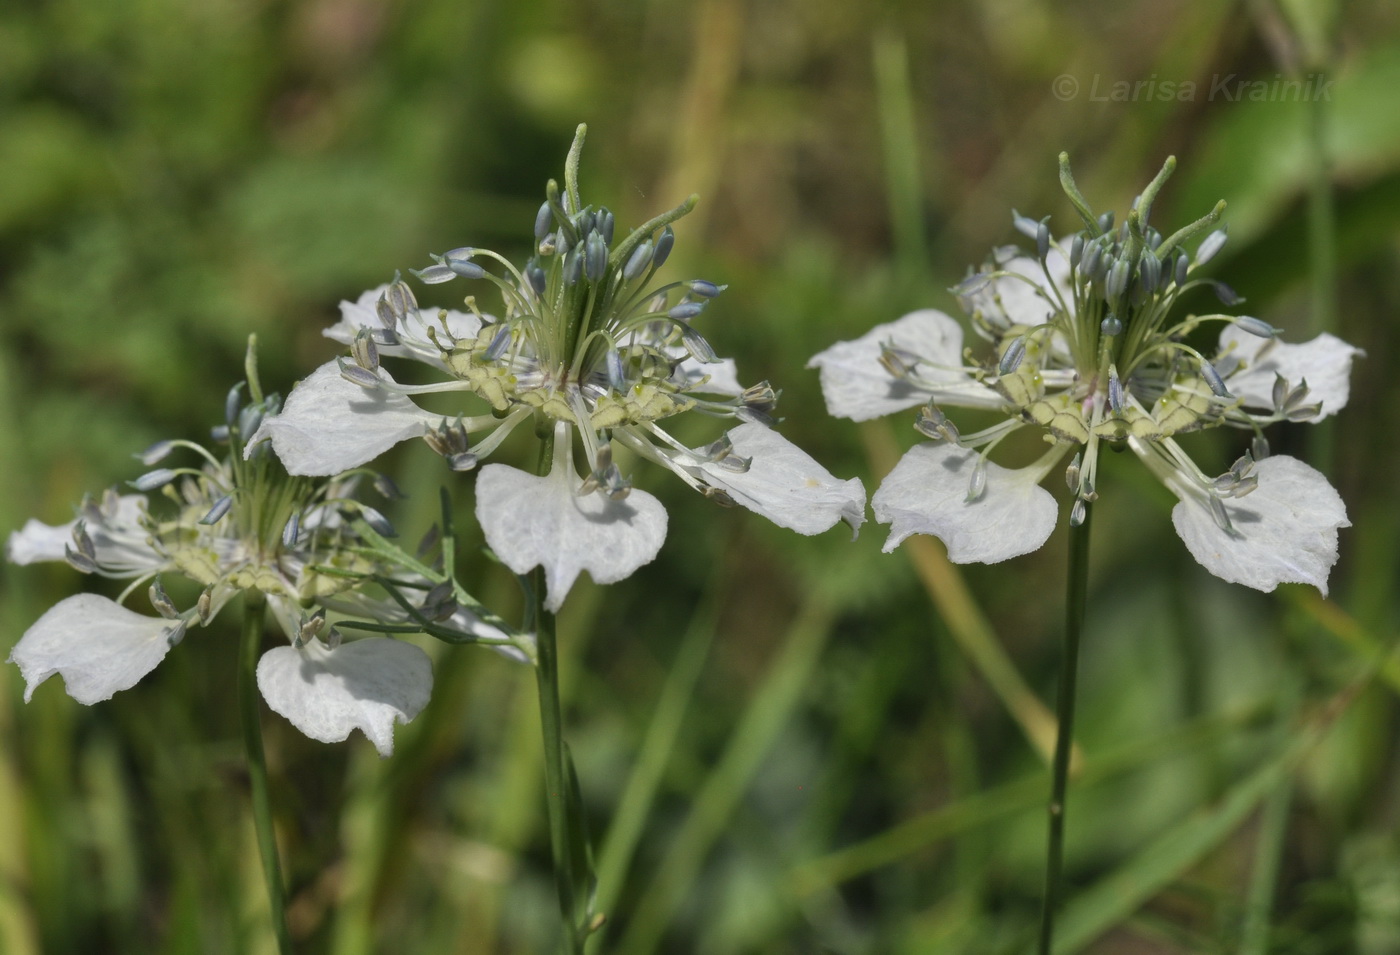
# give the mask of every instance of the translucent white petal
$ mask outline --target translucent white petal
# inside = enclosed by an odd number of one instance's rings
[[[1282,582],[1312,583],[1326,596],[1328,574],[1338,555],[1338,530],[1350,526],[1343,501],[1321,473],[1299,460],[1285,456],[1272,456],[1258,463],[1252,473],[1258,480],[1258,487],[1246,497],[1223,502],[1234,532],[1224,531],[1214,519],[1204,497],[1187,489],[1173,488],[1181,500],[1172,511],[1173,524],[1193,557],[1216,577],[1268,592]]]
[[[844,519],[856,532],[865,519],[866,493],[859,479],[839,480],[794,443],[762,424],[745,423],[727,433],[736,455],[751,459],[748,471],[736,472],[714,462],[699,466],[707,483],[722,488],[739,504],[765,517],[774,523],[806,535],[818,534]]]
[[[477,315],[428,307],[420,310],[418,314],[411,314],[399,325],[397,332],[403,344],[377,346],[382,355],[412,358],[440,368],[446,367],[439,357],[439,350],[428,336],[427,328],[432,327],[441,339],[440,311],[444,311],[448,331],[454,339],[474,338],[480,330],[481,320]],[[384,330],[384,326],[378,317],[376,307],[379,296],[388,290],[388,284],[365,291],[354,303],[344,299],[340,304],[341,320],[323,331],[323,335],[344,344],[350,344],[360,328],[368,328],[372,331]]]
[[[1319,421],[1341,410],[1348,402],[1350,373],[1353,360],[1364,355],[1363,351],[1328,333],[1323,333],[1309,342],[1293,344],[1261,338],[1229,324],[1221,334],[1220,345],[1222,355],[1227,353],[1243,362],[1243,366],[1228,377],[1225,382],[1231,393],[1241,398],[1247,408],[1273,409],[1272,393],[1276,375],[1281,375],[1295,387],[1305,378],[1309,388],[1306,404],[1321,403],[1321,412],[1309,421]],[[1261,360],[1256,357],[1263,348],[1271,345]]]
[[[556,463],[548,477],[535,476],[505,465],[491,464],[482,468],[477,480],[476,515],[489,546],[512,571],[523,575],[538,565],[544,568],[547,585],[546,608],[556,613],[580,571],[587,570],[595,582],[606,584],[622,580],[655,557],[666,537],[667,513],[655,497],[635,488],[623,501],[612,501],[598,493],[578,495],[581,482],[570,465]]]
[[[84,520],[85,531],[92,542],[96,561],[105,571],[118,575],[125,573],[136,575],[162,567],[167,561],[148,544],[149,534],[140,523],[146,512],[146,498],[142,494],[119,496],[115,513],[100,521]],[[20,530],[11,534],[6,543],[6,556],[9,561],[21,565],[45,561],[60,561],[65,559],[65,548],[74,546],[73,533],[77,520],[55,527],[30,518]]]
[[[290,473],[302,475],[333,475],[364,464],[398,443],[424,434],[443,419],[421,409],[405,396],[366,389],[342,377],[335,361],[327,362],[294,387],[279,415],[266,418],[245,447],[245,458],[260,440],[270,439],[276,453]],[[380,375],[393,381],[381,368]]]
[[[327,743],[344,741],[354,729],[360,729],[384,757],[392,755],[394,723],[408,723],[427,705],[432,686],[432,670],[428,655],[412,644],[386,638],[367,638],[344,643],[333,650],[315,637],[299,649],[289,646],[273,648],[260,658],[256,672],[259,689],[271,709],[286,718],[306,736]]]
[[[687,357],[679,363],[676,375],[689,383],[681,390],[705,394],[736,396],[742,393],[744,389],[738,379],[736,362],[730,358],[724,358],[715,363],[703,363],[691,357]],[[702,384],[696,384],[704,379],[708,379]]]
[[[872,419],[925,403],[931,397],[951,405],[998,408],[1005,402],[991,389],[973,380],[963,368],[963,330],[960,323],[940,311],[928,309],[908,314],[893,322],[877,326],[856,340],[837,343],[809,360],[808,367],[819,368],[822,389],[830,415],[859,421]],[[879,361],[884,347],[891,344],[921,358],[916,374],[931,385],[926,387],[893,377]]]
[[[170,637],[177,624],[165,619],[137,614],[98,594],[80,594],[66,598],[48,611],[28,629],[10,654],[9,661],[18,665],[26,681],[25,701],[30,699],[36,687],[55,673],[62,675],[69,695],[83,705],[110,699],[117,692],[131,687],[159,664],[171,647]]]
[[[945,542],[950,560],[956,563],[995,563],[1039,549],[1049,537],[1055,525],[1057,509],[1053,496],[1037,484],[1043,472],[1032,468],[1012,470],[987,462],[985,491],[971,504],[966,500],[978,453],[946,444],[923,443],[912,447],[884,480],[871,501],[877,521],[891,524],[891,533],[882,550],[890,552],[911,534],[930,534]]]
[[[1070,264],[1057,248],[1052,248],[1044,271],[1037,260],[1023,256],[1014,257],[1001,264],[998,269],[1012,274],[997,277],[982,289],[964,298],[963,305],[970,314],[980,310],[989,322],[996,326],[1020,325],[1033,326],[1042,324],[1059,309],[1061,301],[1072,308],[1073,297],[1066,292]],[[1046,282],[1046,270],[1050,273],[1051,283]]]

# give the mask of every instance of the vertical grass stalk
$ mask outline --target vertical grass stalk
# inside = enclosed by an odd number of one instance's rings
[[[1087,510],[1082,524],[1069,528],[1069,559],[1066,606],[1066,626],[1062,654],[1057,706],[1058,725],[1052,769],[1052,790],[1048,808],[1048,846],[1039,945],[1039,955],[1052,955],[1054,923],[1062,892],[1063,849],[1067,785],[1073,745],[1073,729],[1080,643],[1086,609],[1090,528],[1094,509],[1091,505]]]
[[[293,950],[287,926],[285,896],[271,810],[266,762],[261,733],[259,695],[256,683],[256,670],[264,628],[266,601],[260,592],[250,590],[245,593],[238,691],[248,770],[254,824],[268,896],[270,916],[280,955],[291,955]]]

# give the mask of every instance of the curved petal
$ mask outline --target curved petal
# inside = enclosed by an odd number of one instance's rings
[[[447,368],[440,358],[440,351],[427,334],[431,326],[440,335],[440,317],[451,337],[457,340],[475,338],[481,328],[481,319],[476,315],[429,307],[406,317],[397,329],[402,344],[377,346],[382,355],[411,358],[441,369]],[[351,344],[360,327],[379,332],[385,327],[378,317],[376,308],[379,297],[388,290],[388,284],[365,291],[354,303],[343,299],[340,304],[341,320],[323,331],[324,336],[346,345]]]
[[[950,560],[956,563],[995,563],[1039,549],[1050,536],[1056,521],[1057,505],[1052,495],[1037,484],[1043,471],[1032,468],[1011,470],[987,461],[985,489],[975,502],[966,501],[978,453],[961,447],[925,442],[910,449],[882,483],[872,499],[876,521],[891,524],[891,533],[882,550],[890,552],[911,534],[930,534],[945,542]]]
[[[1013,325],[1035,326],[1043,323],[1059,309],[1061,301],[1072,308],[1073,297],[1068,292],[1069,263],[1058,247],[1052,247],[1044,271],[1038,260],[1024,256],[1016,256],[999,264],[996,269],[1010,274],[998,276],[977,292],[963,297],[963,306],[970,315],[980,311],[985,320],[995,327],[1003,328]],[[1050,284],[1046,279],[1046,270],[1050,275]]]
[[[342,377],[336,361],[327,362],[294,387],[280,414],[265,419],[244,448],[246,458],[260,440],[270,439],[275,452],[290,473],[301,475],[332,475],[363,465],[399,442],[421,436],[443,419],[420,409],[407,397],[382,391],[370,391]],[[379,373],[385,380],[393,381],[382,368]]]
[[[93,546],[94,560],[103,571],[116,576],[141,574],[162,567],[167,560],[150,546],[148,531],[143,526],[147,503],[143,494],[117,496],[114,510],[107,510],[108,505],[85,505],[83,522],[86,533]],[[39,562],[65,560],[66,549],[74,545],[73,533],[78,520],[54,526],[30,518],[20,530],[12,533],[6,542],[6,557],[10,562],[22,565]]]
[[[1306,404],[1321,403],[1321,411],[1308,421],[1320,421],[1345,407],[1349,398],[1349,378],[1353,360],[1364,355],[1363,351],[1328,333],[1323,333],[1309,342],[1293,344],[1257,337],[1232,324],[1226,327],[1220,338],[1221,352],[1242,361],[1242,366],[1227,378],[1227,388],[1248,407],[1273,409],[1272,394],[1276,376],[1280,375],[1296,387],[1305,378],[1309,389]],[[1262,358],[1258,354],[1268,346]]]
[[[750,459],[748,470],[741,472],[729,470],[716,462],[699,465],[706,483],[723,489],[739,504],[779,525],[811,536],[826,530],[844,519],[856,533],[865,519],[866,493],[859,479],[839,480],[796,445],[763,424],[749,422],[727,432],[735,455]]]
[[[556,462],[548,477],[535,476],[505,465],[491,464],[482,468],[477,480],[476,515],[489,546],[512,571],[523,575],[538,565],[544,567],[547,585],[546,609],[556,613],[579,573],[585,569],[600,585],[620,581],[655,557],[666,537],[667,513],[656,497],[634,488],[623,501],[612,501],[600,493],[578,494],[582,483],[567,462]]]
[[[1338,530],[1350,526],[1343,501],[1321,473],[1293,457],[1273,456],[1259,462],[1251,473],[1258,478],[1257,488],[1245,498],[1223,501],[1232,529],[1228,531],[1219,527],[1203,497],[1173,486],[1181,501],[1172,509],[1173,524],[1192,556],[1216,577],[1267,592],[1274,590],[1279,583],[1310,583],[1326,595],[1328,574],[1338,555]]]
[[[383,757],[393,754],[393,725],[410,721],[427,705],[432,685],[432,668],[428,656],[415,645],[387,638],[368,638],[345,643],[333,649],[315,637],[298,649],[290,646],[274,648],[260,658],[256,672],[258,686],[271,710],[286,718],[306,736],[327,743],[344,741],[354,729],[360,729]]]
[[[940,311],[928,309],[907,314],[894,322],[878,325],[856,340],[837,343],[812,358],[806,366],[819,368],[823,393],[830,415],[859,421],[872,419],[925,403],[930,398],[953,405],[996,408],[1004,403],[993,390],[972,379],[963,368],[963,330],[960,323]],[[921,382],[915,383],[893,377],[879,361],[886,345],[895,346],[922,359],[915,370]]]
[[[9,661],[18,665],[26,681],[25,701],[29,700],[37,686],[56,673],[62,674],[68,694],[79,702],[88,705],[111,698],[117,692],[131,687],[159,664],[184,631],[179,622],[138,614],[98,594],[78,594],[59,602],[30,627],[9,655]]]

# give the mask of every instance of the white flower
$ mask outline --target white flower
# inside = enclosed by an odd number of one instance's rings
[[[1229,288],[1196,273],[1223,241],[1223,232],[1208,237],[1193,261],[1181,245],[1217,219],[1222,205],[1200,222],[1165,239],[1146,224],[1153,199],[1171,163],[1116,231],[1109,216],[1095,222],[1076,191],[1070,197],[1083,212],[1085,228],[1060,242],[1051,242],[1046,226],[1018,218],[1017,225],[1038,242],[1035,258],[997,249],[991,266],[953,289],[992,352],[985,364],[967,364],[960,323],[939,311],[920,310],[814,356],[829,410],[834,416],[863,420],[922,405],[915,427],[929,440],[906,454],[872,498],[877,521],[892,524],[887,551],[915,532],[938,536],[954,562],[995,562],[1038,549],[1053,530],[1058,507],[1039,482],[1073,451],[1066,477],[1074,498],[1069,520],[1077,525],[1096,498],[1099,453],[1104,445],[1129,446],[1179,498],[1172,522],[1193,556],[1217,577],[1268,591],[1281,582],[1310,582],[1325,593],[1341,527],[1350,526],[1341,500],[1320,473],[1291,457],[1270,457],[1261,429],[1278,421],[1318,421],[1346,406],[1351,362],[1362,352],[1329,334],[1299,346],[1280,343],[1273,328],[1256,318],[1221,315],[1174,317],[1176,298],[1191,287],[1211,285],[1228,304],[1238,301]],[[1221,424],[1253,432],[1252,450],[1217,478],[1202,473],[1175,439],[1180,434]],[[1011,471],[988,460],[1006,436],[1026,426],[1042,429],[1050,448],[1032,465]],[[1005,419],[966,435],[941,410],[949,406],[1003,410]],[[1208,321],[1225,325],[1211,360],[1187,343],[1191,333]]]
[[[268,651],[256,671],[266,700],[307,735],[326,742],[343,740],[353,728],[361,728],[384,756],[392,750],[392,725],[413,718],[425,704],[433,682],[427,654],[411,644],[378,637],[328,645],[315,637],[326,624],[322,614],[307,616],[304,605],[397,621],[406,615],[395,603],[366,596],[354,589],[354,579],[325,573],[322,569],[367,570],[367,561],[347,546],[356,543],[342,513],[373,514],[343,495],[344,484],[287,477],[267,453],[221,461],[191,442],[168,442],[144,456],[151,464],[179,445],[196,450],[204,459],[203,468],[156,469],[132,483],[153,490],[160,485],[179,507],[171,518],[158,517],[144,495],[105,494],[100,501],[85,500],[75,521],[56,527],[31,520],[7,540],[6,555],[17,564],[64,559],[81,571],[132,581],[121,600],[154,577],[149,596],[157,616],[143,615],[100,595],[80,594],[60,601],[27,630],[9,655],[26,680],[25,700],[50,676],[61,675],[70,696],[87,705],[131,687],[154,668],[191,627],[207,625],[232,598],[245,591],[260,591],[293,645]],[[194,580],[205,588],[195,606],[179,611],[160,585],[160,574],[177,574]],[[502,636],[461,609],[444,626],[491,639]],[[236,442],[241,427],[255,426],[263,407],[235,408],[228,429]]]
[[[326,363],[293,390],[280,414],[263,422],[247,449],[267,439],[293,474],[329,474],[364,464],[400,441],[422,436],[456,471],[474,470],[518,426],[530,420],[538,433],[555,435],[556,453],[548,476],[528,475],[500,464],[483,468],[477,484],[477,512],[493,549],[516,573],[546,567],[550,606],[556,608],[583,569],[600,582],[620,580],[655,555],[665,535],[665,512],[654,498],[633,490],[613,459],[618,445],[671,470],[693,488],[724,503],[738,504],[803,534],[816,534],[843,519],[857,529],[864,517],[865,494],[858,481],[839,481],[767,426],[778,395],[766,382],[742,388],[732,360],[719,358],[693,323],[724,288],[699,279],[651,286],[675,243],[670,223],[691,210],[694,199],[615,241],[613,213],[582,205],[572,180],[562,196],[554,185],[535,222],[536,252],[521,270],[487,249],[461,248],[437,256],[417,277],[434,286],[460,277],[493,285],[501,297],[501,317],[482,314],[468,297],[469,313],[420,308],[413,292],[400,280],[341,305],[342,319],[325,334],[351,346],[353,359]],[[684,447],[662,429],[663,419],[690,410],[744,422],[705,448]],[[434,384],[401,386],[379,363],[386,356],[415,360],[450,376]],[[476,406],[450,418],[419,409],[413,395],[465,391]]]

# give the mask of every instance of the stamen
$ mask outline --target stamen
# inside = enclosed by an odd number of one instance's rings
[[[233,503],[233,496],[228,493],[219,498],[203,517],[199,519],[198,523],[204,525],[212,525],[218,523],[228,512],[231,508]]]

